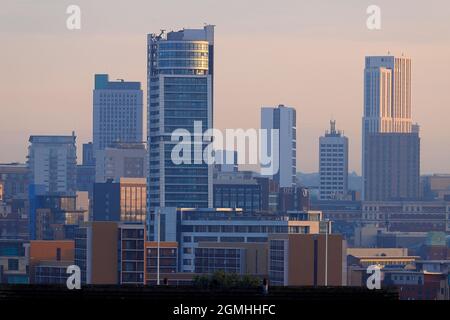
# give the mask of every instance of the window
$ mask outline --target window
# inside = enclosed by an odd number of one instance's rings
[[[18,271],[19,269],[19,263],[18,259],[8,259],[8,270],[11,271]]]

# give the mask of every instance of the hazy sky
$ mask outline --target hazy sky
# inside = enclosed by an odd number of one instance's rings
[[[146,34],[183,28],[201,28],[204,23],[215,24],[215,125],[218,129],[259,127],[261,106],[284,104],[297,108],[298,169],[307,172],[318,171],[318,137],[328,128],[330,117],[337,119],[337,126],[350,138],[350,170],[360,171],[361,122],[363,102],[363,71],[365,55],[400,54],[404,53],[412,58],[412,100],[413,120],[421,125],[422,173],[450,172],[450,23],[450,2],[446,0],[411,1],[351,0],[272,1],[260,0],[143,0],[139,1],[75,0],[68,1],[56,0],[1,0],[0,9],[0,162],[25,161],[29,134],[69,134],[75,129],[79,147],[92,137],[92,93],[94,73],[109,73],[112,79],[122,78],[146,83]],[[382,30],[372,32],[366,28],[366,8],[373,4],[381,6]],[[81,30],[70,31],[66,27],[66,7],[74,3],[81,7]]]

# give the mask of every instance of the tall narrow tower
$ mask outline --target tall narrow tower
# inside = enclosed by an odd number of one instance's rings
[[[213,85],[214,63],[214,26],[207,25],[202,29],[186,29],[164,33],[148,35],[148,66],[147,70],[148,92],[148,115],[147,138],[149,150],[148,189],[148,203],[151,210],[157,207],[212,207],[212,189],[213,167],[203,162],[199,164],[175,164],[171,158],[171,151],[177,142],[171,141],[171,135],[174,130],[181,129],[194,133],[194,121],[201,121],[203,131],[213,127]],[[207,143],[202,141],[202,151]],[[191,158],[194,159],[194,151]]]
[[[411,110],[411,59],[406,57],[382,56],[366,56],[364,75],[364,115],[362,123],[362,152],[363,200],[383,201],[396,200],[414,200],[418,198],[419,192],[420,160],[420,139],[417,127],[412,125]]]

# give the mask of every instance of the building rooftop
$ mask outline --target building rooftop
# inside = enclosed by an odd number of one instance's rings
[[[109,75],[107,74],[95,74],[95,90],[140,90],[141,88],[141,83],[139,82],[124,81],[124,79],[118,79],[118,81],[109,81]]]

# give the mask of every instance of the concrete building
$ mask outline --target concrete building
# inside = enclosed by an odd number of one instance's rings
[[[367,135],[365,139],[365,163],[364,192],[366,201],[378,201],[419,200],[420,196],[419,188],[420,182],[420,139],[417,132],[409,133],[380,133]]]
[[[154,213],[149,216],[150,220],[148,224],[149,230],[149,239],[153,241],[157,240],[158,227],[160,227],[160,241],[176,241],[179,245],[179,272],[195,272],[195,248],[198,248],[200,242],[235,243],[267,243],[269,234],[274,233],[289,233],[312,234],[325,232],[326,222],[322,220],[322,213],[317,211],[301,212],[292,212],[286,215],[268,214],[244,214],[241,209],[219,208],[212,209],[200,208],[161,208],[160,213]]]
[[[402,56],[400,57],[390,56],[368,56],[365,58],[364,81],[364,106],[363,133],[406,133],[411,132],[412,123],[411,114],[411,58]]]
[[[293,187],[296,183],[296,159],[297,161],[296,152],[296,110],[291,107],[287,107],[283,105],[279,105],[278,107],[263,107],[261,110],[261,129],[266,129],[269,133],[271,129],[279,130],[279,140],[274,142],[279,145],[279,170],[273,177],[280,187]],[[271,139],[267,139],[268,143],[270,144]],[[270,145],[266,150],[271,150]]]
[[[320,197],[321,200],[342,199],[347,195],[348,191],[348,138],[344,136],[342,132],[336,130],[335,121],[330,121],[330,130],[326,131],[325,135],[319,138],[319,169],[320,183],[319,187]]]
[[[31,144],[28,149],[28,166],[30,174],[30,183],[44,186],[46,192],[52,194],[75,194],[76,190],[76,137],[74,133],[70,136],[30,136],[29,141]]]
[[[342,286],[346,284],[346,244],[341,235],[329,234],[271,234],[269,237],[269,279],[271,284],[275,286]]]
[[[120,178],[145,178],[147,173],[147,164],[146,160],[147,156],[147,151],[144,143],[114,143],[110,146],[96,152],[95,182],[100,183],[105,182],[110,179],[118,182]]]
[[[201,123],[201,133],[213,127],[213,86],[214,64],[214,26],[208,24],[202,29],[186,29],[158,34],[149,34],[147,43],[148,49],[147,53],[148,107],[147,125],[149,154],[148,199],[149,208],[164,207],[213,207],[213,187],[212,182],[213,166],[207,164],[197,156],[193,157],[195,152],[189,155],[195,163],[187,163],[175,164],[170,153],[179,141],[171,141],[172,132],[180,128],[193,135],[195,122]],[[196,148],[204,149],[209,143],[201,142]]]
[[[364,80],[364,114],[362,122],[362,146],[363,200],[377,200],[381,201],[398,200],[418,200],[419,177],[420,167],[420,141],[418,135],[418,126],[412,126],[411,109],[411,59],[406,57],[382,56],[370,56],[365,59]]]
[[[146,182],[145,178],[120,178],[119,182],[114,182],[110,180],[104,183],[96,183],[94,186],[93,213],[93,221],[139,222],[143,224],[146,220],[147,205],[146,207]]]
[[[144,284],[145,278],[145,260],[144,256],[145,228],[143,224],[123,223],[104,221],[100,222],[96,221],[87,223],[77,229],[75,240],[75,264],[80,267],[82,276],[82,283],[93,284]]]
[[[95,158],[97,150],[102,150],[116,142],[143,142],[143,95],[140,82],[131,82],[120,79],[117,81],[109,81],[109,76],[106,74],[96,74],[93,95],[93,148]]]

